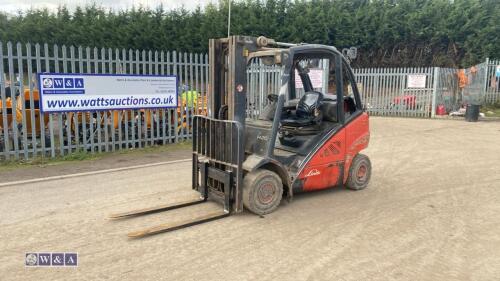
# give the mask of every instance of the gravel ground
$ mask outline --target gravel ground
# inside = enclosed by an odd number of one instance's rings
[[[372,181],[366,190],[355,192],[339,188],[296,196],[292,203],[283,202],[277,211],[263,218],[246,213],[186,229],[142,239],[131,240],[126,237],[127,232],[162,223],[180,220],[220,208],[214,203],[142,217],[110,222],[106,217],[109,213],[197,197],[190,187],[190,162],[22,185],[0,187],[0,280],[402,280],[500,280],[500,122],[467,123],[462,121],[385,118],[371,118],[372,139],[366,154],[370,156],[373,166]],[[78,268],[25,268],[24,263],[25,252],[79,252]]]

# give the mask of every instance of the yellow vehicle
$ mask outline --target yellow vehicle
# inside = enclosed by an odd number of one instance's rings
[[[42,114],[40,110],[39,92],[35,88],[32,93],[33,99],[33,109],[30,99],[30,90],[26,86],[23,95],[16,95],[15,100],[15,106],[14,106],[12,97],[9,90],[5,102],[7,125],[9,130],[18,130],[18,142],[21,147],[22,143],[21,140],[23,132],[26,132],[28,138],[41,138],[41,131],[46,129],[49,121],[48,114],[43,114],[43,129],[41,122]],[[0,130],[3,131],[4,122],[3,105],[0,99]],[[26,128],[23,128],[23,104],[25,109],[25,120]],[[50,147],[50,139],[47,135],[45,138],[45,145]],[[15,112],[15,120],[17,124],[17,128],[13,128],[13,112]],[[0,140],[0,150],[3,150],[5,140]],[[32,111],[34,116],[32,120]]]
[[[12,124],[12,101],[10,97],[8,97],[5,102],[5,104],[4,105],[1,99],[0,102],[0,152],[4,150],[4,145],[7,140],[3,139],[4,133],[4,115],[6,115],[7,125],[7,127],[10,131]],[[3,112],[3,109],[5,105],[6,111],[7,112]]]
[[[32,94],[33,96],[33,108],[31,108],[30,95],[29,89],[24,89],[24,97],[17,97],[16,113],[17,123],[22,125],[22,103],[24,102],[25,109],[26,123],[26,130],[28,137],[32,137],[33,127],[34,126],[36,137],[39,137],[41,134],[41,129],[45,130],[47,127],[49,122],[49,118],[48,114],[43,114],[43,117],[40,111],[40,99],[38,90],[34,89]],[[43,129],[41,126],[40,118],[43,118],[43,124]],[[33,121],[31,117],[33,111],[35,119]]]
[[[5,103],[7,119],[7,125],[9,129],[11,128],[12,118],[12,101],[10,97],[8,97]],[[4,123],[4,115],[5,115],[2,110],[3,110],[3,104],[1,99],[0,102],[0,129],[4,130],[3,129]],[[17,112],[16,110],[16,114],[17,116]]]
[[[178,134],[183,130],[191,129],[187,122],[187,112],[189,112],[191,118],[193,114],[194,115],[202,115],[207,116],[207,109],[208,103],[207,95],[201,95],[194,91],[189,91],[196,93],[197,98],[191,98],[183,93],[179,101],[179,105],[177,108],[178,121],[177,128]]]

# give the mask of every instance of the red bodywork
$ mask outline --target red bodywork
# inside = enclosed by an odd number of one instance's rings
[[[324,189],[345,183],[347,179],[349,169],[353,158],[362,150],[368,147],[370,134],[369,131],[369,120],[367,112],[363,113],[350,122],[335,134],[319,149],[315,153],[299,174],[298,179],[302,181],[303,185],[303,190],[307,191]],[[342,171],[341,166],[345,167],[343,168],[344,177],[339,177]],[[339,182],[342,178],[343,182]]]

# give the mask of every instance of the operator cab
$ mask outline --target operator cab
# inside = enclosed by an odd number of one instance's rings
[[[279,133],[279,144],[277,148],[295,152],[305,156],[320,139],[341,124],[337,107],[337,97],[341,96],[341,115],[348,116],[356,111],[356,105],[353,96],[353,90],[349,91],[350,82],[349,74],[345,71],[346,67],[337,68],[334,56],[304,54],[296,56],[293,63],[294,72],[291,78],[289,93],[290,99],[285,102]],[[342,87],[337,91],[337,79],[342,79]]]
[[[275,145],[274,154],[286,154],[286,152],[304,156],[311,152],[316,145],[327,135],[341,125],[352,115],[358,111],[362,111],[360,104],[356,102],[354,84],[354,78],[345,60],[337,53],[319,50],[318,45],[296,47],[295,54],[290,62],[288,88],[282,107],[280,108],[277,138]],[[255,135],[259,144],[259,137],[263,139],[262,146],[271,139],[262,135],[263,129],[267,127],[271,133],[271,125],[275,117],[275,112],[278,108],[279,87],[265,87],[267,90],[267,104],[259,113],[256,120],[247,120],[247,127],[258,129],[261,135]],[[250,73],[249,86],[254,82]],[[260,77],[256,84],[267,79]],[[287,68],[282,66],[281,71],[286,72]],[[338,107],[338,100],[342,101]]]

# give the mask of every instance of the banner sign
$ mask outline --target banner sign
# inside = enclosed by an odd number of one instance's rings
[[[411,74],[407,75],[407,87],[410,88],[425,88],[426,86],[426,75],[424,74]]]
[[[38,76],[41,108],[42,112],[62,112],[130,109],[165,108],[177,107],[177,76],[141,75],[111,74],[79,74],[57,73],[38,73]]]

